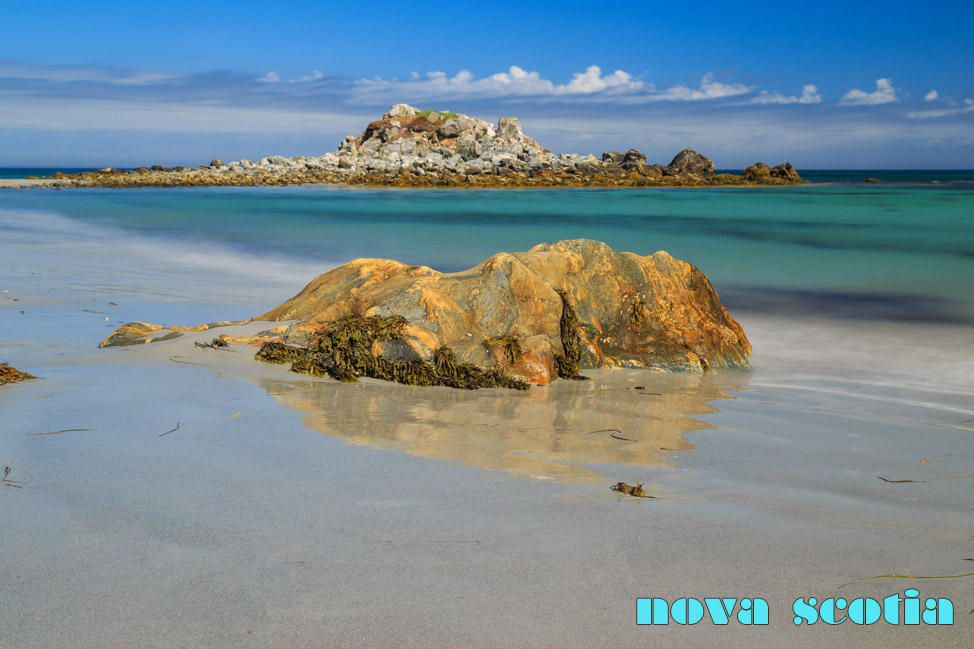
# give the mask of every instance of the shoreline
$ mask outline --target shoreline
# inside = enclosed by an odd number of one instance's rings
[[[358,177],[325,177],[302,175],[281,175],[256,180],[247,176],[205,174],[197,177],[173,178],[154,173],[122,172],[100,175],[95,172],[87,172],[83,174],[21,179],[0,179],[0,189],[53,188],[117,188],[238,187],[313,185],[326,185],[354,187],[434,189],[569,189],[688,188],[779,187],[813,185],[806,182],[788,182],[772,179],[765,181],[745,181],[742,176],[720,175],[726,177],[711,181],[671,177],[658,180],[634,174],[623,177],[600,176],[586,177],[575,176],[529,177],[495,176],[458,176],[445,179],[432,180],[423,176],[408,175],[386,176],[365,175]]]
[[[483,647],[531,642],[539,646],[590,647],[607,637],[627,645],[654,641],[752,648],[756,643],[809,648],[837,640],[871,648],[951,644],[969,635],[970,579],[931,582],[867,581],[838,591],[841,584],[882,574],[944,575],[964,573],[968,530],[962,518],[968,484],[958,479],[969,429],[950,427],[970,414],[961,391],[935,396],[936,384],[898,394],[875,372],[870,383],[850,383],[840,396],[820,375],[832,361],[824,357],[809,375],[768,350],[769,337],[786,328],[797,339],[803,332],[762,317],[747,324],[757,349],[754,372],[665,378],[637,370],[601,370],[585,383],[559,382],[530,394],[409,387],[368,380],[355,384],[302,376],[251,360],[250,348],[234,344],[229,351],[196,348],[212,331],[134,348],[80,351],[65,357],[27,349],[15,360],[42,379],[4,388],[6,465],[23,489],[5,489],[8,579],[1,586],[10,641],[27,646],[60,646],[55,639],[72,628],[79,646],[158,646],[207,638],[208,647],[230,647],[253,635],[269,648],[347,641],[353,632],[366,645],[428,646],[464,636],[464,646]],[[919,626],[793,625],[792,602],[801,597],[884,598],[914,586],[925,596],[948,598],[956,605],[954,626]],[[643,628],[634,624],[632,601],[639,597],[719,597],[763,597],[770,607],[770,626],[756,630],[744,625]],[[653,501],[622,496],[608,489],[616,481],[642,482]],[[522,604],[541,598],[556,612],[544,618]],[[81,584],[94,606],[76,607],[74,583]],[[585,433],[615,427],[634,442]],[[887,484],[875,477],[926,481],[918,484]],[[52,564],[73,580],[48,578]],[[464,607],[477,608],[476,620],[459,614]],[[638,395],[638,384],[664,396]]]
[[[51,193],[15,201],[26,229],[9,228],[0,320],[5,335],[1,360],[41,378],[0,388],[5,427],[0,432],[1,463],[22,488],[0,488],[5,534],[0,620],[12,647],[79,647],[206,647],[401,646],[718,646],[727,648],[854,646],[875,649],[963,645],[971,630],[974,578],[848,582],[883,575],[945,576],[969,573],[973,349],[967,322],[933,319],[935,305],[906,303],[895,315],[926,308],[930,321],[898,321],[867,305],[855,320],[813,305],[787,312],[744,301],[730,309],[754,346],[750,372],[663,376],[641,370],[603,370],[584,383],[561,381],[526,392],[411,387],[370,380],[348,385],[253,361],[254,348],[231,344],[230,351],[194,347],[229,329],[190,333],[169,341],[112,349],[95,348],[113,328],[136,317],[177,326],[264,312],[324,269],[289,265],[271,272],[269,251],[227,261],[209,240],[197,249],[188,235],[154,242],[44,217],[44,211],[97,215],[117,198]],[[909,588],[955,603],[954,626],[794,625],[792,607],[797,598],[885,598]],[[636,626],[634,599],[645,598],[763,597],[770,607],[770,625]],[[186,193],[130,194],[123,211],[134,222],[150,211],[189,217],[195,229],[231,227],[206,219],[225,198],[182,213]],[[641,482],[652,500],[620,495],[609,488],[618,481]],[[760,267],[774,268],[765,250],[732,254]],[[241,191],[240,202],[224,205],[233,219],[256,195]],[[431,257],[433,226],[414,219]],[[688,260],[719,265],[709,245]],[[770,195],[734,210],[749,217]],[[468,253],[473,244],[450,233],[449,240]],[[364,196],[371,210],[383,211],[375,196]],[[406,250],[412,239],[397,236],[394,245]],[[571,221],[542,223],[563,232]]]

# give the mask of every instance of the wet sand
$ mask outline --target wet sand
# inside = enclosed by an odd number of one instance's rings
[[[6,188],[17,189],[25,188],[48,187],[70,186],[72,183],[69,181],[62,181],[51,179],[6,179],[0,178],[0,189]]]
[[[21,487],[0,490],[4,577],[0,584],[0,624],[10,647],[600,646],[861,647],[965,646],[971,635],[974,579],[865,581],[838,591],[841,584],[881,574],[952,575],[972,572],[971,461],[970,349],[963,347],[964,329],[938,328],[939,338],[899,363],[882,361],[840,380],[828,368],[855,351],[869,357],[869,338],[847,332],[741,318],[755,346],[755,372],[697,377],[656,375],[638,371],[595,371],[588,383],[561,382],[522,393],[406,387],[368,380],[351,385],[290,374],[285,367],[254,362],[251,349],[234,344],[229,351],[194,348],[221,329],[160,343],[110,350],[55,345],[21,352],[13,364],[44,378],[0,389],[2,460]],[[955,602],[954,626],[793,625],[792,602],[801,597],[886,597],[909,588]],[[636,597],[763,597],[770,606],[769,626],[636,626]],[[797,347],[789,358],[788,337],[814,334],[844,342],[807,359]],[[960,354],[957,374],[921,378],[940,353]],[[654,500],[623,497],[607,488],[618,480],[643,482]],[[883,349],[904,335],[893,327],[872,342]]]

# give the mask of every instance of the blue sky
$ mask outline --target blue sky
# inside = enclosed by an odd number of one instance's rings
[[[203,164],[216,157],[226,160],[274,155],[321,155],[396,103],[458,111],[489,120],[516,115],[525,131],[555,152],[592,153],[634,147],[663,164],[688,145],[713,158],[719,168],[738,168],[759,160],[774,164],[788,160],[800,168],[974,168],[974,39],[970,36],[974,10],[969,3],[824,2],[810,3],[621,3],[604,7],[591,2],[523,3],[368,2],[208,3],[34,2],[3,0],[0,27],[0,166],[75,165]]]

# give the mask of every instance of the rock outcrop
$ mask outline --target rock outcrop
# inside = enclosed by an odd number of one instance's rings
[[[780,184],[794,184],[802,180],[794,168],[790,163],[786,163],[773,167],[771,167],[764,163],[759,162],[754,165],[748,167],[743,171],[742,176],[745,180],[759,184],[769,185]]]
[[[337,151],[316,157],[296,157],[270,156],[255,162],[246,159],[225,164],[219,159],[195,169],[158,166],[133,170],[103,169],[76,175],[57,174],[53,179],[80,186],[136,187],[141,186],[254,185],[279,185],[309,183],[339,183],[371,185],[469,187],[627,187],[756,184],[776,185],[803,182],[790,164],[769,168],[760,162],[743,175],[716,174],[713,161],[690,148],[678,153],[668,165],[647,164],[646,155],[636,150],[604,152],[600,158],[593,155],[554,154],[523,133],[517,118],[501,118],[496,126],[481,119],[444,111],[423,111],[405,104],[397,104],[357,136],[348,135],[340,144]]]
[[[0,364],[0,385],[8,383],[12,383],[36,378],[28,373],[20,371],[10,366],[5,362]]]
[[[526,387],[518,382],[546,384],[558,377],[577,378],[579,369],[614,367],[644,368],[659,371],[702,371],[726,368],[747,368],[751,348],[741,327],[729,315],[705,276],[695,267],[661,251],[648,256],[615,252],[603,243],[589,240],[572,240],[538,245],[526,252],[497,254],[468,270],[451,274],[383,259],[358,259],[320,275],[293,298],[253,320],[292,321],[288,325],[250,339],[227,339],[234,342],[269,343],[261,352],[266,359],[292,363],[297,370],[348,380],[359,374],[430,385]],[[164,333],[156,328],[135,322],[114,332],[102,345],[131,344],[135,332]]]

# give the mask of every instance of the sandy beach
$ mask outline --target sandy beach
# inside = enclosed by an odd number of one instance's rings
[[[837,589],[845,583],[879,575],[953,575],[971,572],[970,476],[970,344],[965,327],[932,327],[929,346],[901,349],[904,333],[893,324],[864,334],[853,326],[741,317],[756,349],[753,373],[660,376],[638,371],[593,371],[587,383],[560,382],[525,393],[406,387],[367,379],[352,385],[301,376],[251,360],[253,348],[233,344],[228,351],[195,348],[215,331],[134,347],[96,351],[90,342],[122,296],[49,295],[22,276],[2,299],[9,358],[43,379],[0,388],[4,419],[0,449],[18,487],[2,490],[5,577],[0,586],[5,643],[12,647],[464,646],[469,647],[714,646],[964,647],[970,636],[971,580],[872,580]],[[885,598],[909,587],[956,604],[954,626],[794,625],[793,601],[803,597]],[[636,598],[719,597],[766,599],[770,625],[636,626]],[[607,488],[619,480],[643,482],[655,501],[618,495]],[[78,334],[38,345],[35,326]],[[927,375],[942,356],[959,357],[954,374]],[[266,325],[254,323],[218,333],[254,333]],[[856,366],[864,369],[835,378],[834,365]]]
[[[431,5],[368,3],[126,3],[3,3],[0,79],[0,649],[828,649],[974,649],[974,78],[962,64],[974,59],[974,2],[896,6],[778,3],[760,10],[734,3],[510,3]]]

